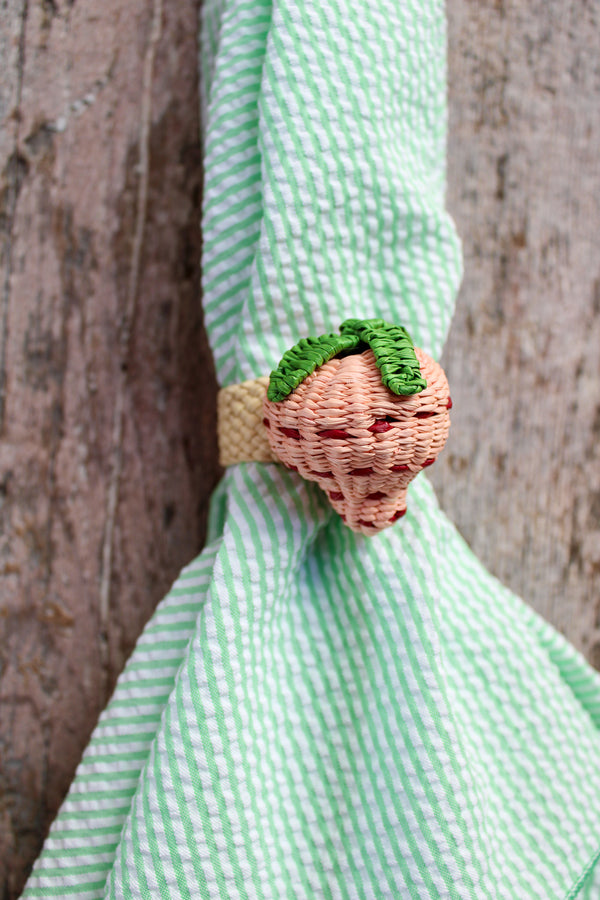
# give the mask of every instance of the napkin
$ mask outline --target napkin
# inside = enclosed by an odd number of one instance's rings
[[[407,516],[374,538],[352,533],[329,507],[319,488],[277,464],[246,463],[229,468],[212,498],[207,548],[182,573],[149,622],[96,729],[25,892],[25,898],[185,898],[286,900],[290,898],[502,898],[518,900],[600,896],[593,870],[600,848],[600,678],[565,640],[483,568],[438,506],[424,474],[409,489]],[[201,33],[202,111],[205,160],[203,294],[206,323],[221,386],[268,373],[299,337],[333,331],[347,317],[380,318],[406,326],[416,344],[438,359],[448,330],[461,271],[460,243],[444,206],[446,117],[445,23],[443,2],[435,0],[205,0]]]

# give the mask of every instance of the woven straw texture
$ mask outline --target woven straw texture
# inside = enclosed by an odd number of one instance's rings
[[[263,377],[227,387],[219,390],[217,400],[219,459],[220,465],[224,467],[245,461],[271,462],[276,459],[269,442],[268,436],[263,423],[263,409],[269,377]]]
[[[307,378],[286,400],[275,403],[266,400],[264,412],[269,441],[276,457],[303,477],[320,485],[345,523],[355,531],[371,536],[391,525],[406,513],[408,483],[422,470],[434,462],[446,441],[450,424],[448,409],[450,398],[447,380],[441,366],[416,347],[416,355],[428,387],[413,396],[397,396],[384,386],[372,351],[330,360]]]
[[[103,715],[24,895],[28,898],[223,900],[343,900],[468,898],[472,900],[561,900],[599,897],[593,871],[600,847],[600,679],[559,635],[485,572],[438,507],[425,472],[410,483],[406,516],[372,538],[352,532],[331,509],[320,488],[280,465],[251,463],[229,467],[213,498],[208,546],[186,569],[148,625]],[[459,245],[444,208],[445,28],[442,0],[277,0],[207,0],[203,5],[202,68],[205,162],[203,289],[207,323],[222,386],[265,375],[302,335],[328,333],[350,315],[403,323],[418,346],[437,359],[449,324],[460,272]]]

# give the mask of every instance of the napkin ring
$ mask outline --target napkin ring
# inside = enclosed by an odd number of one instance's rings
[[[304,338],[285,353],[278,367],[270,375],[221,389],[218,395],[218,429],[220,464],[226,466],[246,461],[279,462],[309,481],[315,482],[325,491],[333,507],[352,530],[371,536],[405,516],[408,483],[422,470],[433,463],[446,442],[450,424],[449,410],[452,406],[447,379],[441,366],[414,344],[405,328],[376,319],[347,319],[340,327],[340,333]]]

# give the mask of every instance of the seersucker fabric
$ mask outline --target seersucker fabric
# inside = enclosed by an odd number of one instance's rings
[[[182,573],[148,624],[100,720],[23,896],[27,898],[222,900],[366,900],[392,898],[495,900],[593,900],[600,897],[600,678],[559,634],[485,571],[441,510],[423,473],[411,484],[406,517],[374,538],[352,533],[329,507],[320,489],[274,463],[246,463],[229,468],[212,498],[207,546]],[[223,387],[266,374],[301,336],[335,331],[348,316],[379,317],[406,326],[416,344],[438,359],[449,326],[461,270],[460,244],[444,207],[446,115],[445,20],[441,0],[204,0],[200,42],[205,163],[203,304],[220,383]]]

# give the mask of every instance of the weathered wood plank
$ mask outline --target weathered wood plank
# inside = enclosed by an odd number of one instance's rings
[[[2,37],[0,230],[3,270],[0,299],[0,632],[0,857],[7,869],[0,876],[0,897],[16,897],[24,872],[36,854],[47,825],[69,783],[95,721],[146,619],[179,570],[201,548],[207,499],[216,478],[214,375],[202,327],[199,292],[201,158],[197,114],[197,0],[90,1],[13,0],[2,6]]]
[[[600,259],[598,253],[600,225],[600,14],[596,3],[552,0],[524,5],[516,2],[449,0],[449,203],[465,245],[465,278],[444,358],[455,404],[449,445],[431,474],[443,504],[486,565],[560,629],[600,668]]]

